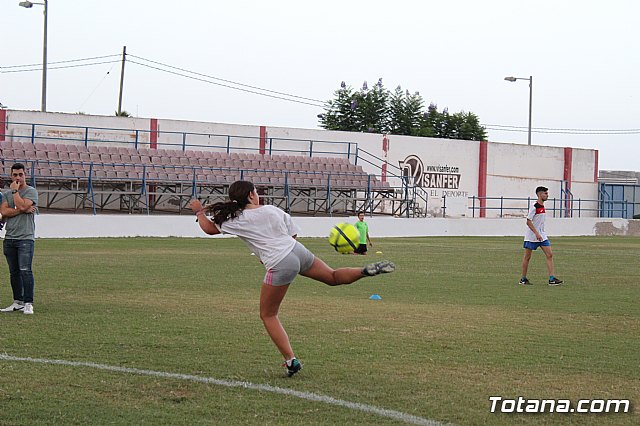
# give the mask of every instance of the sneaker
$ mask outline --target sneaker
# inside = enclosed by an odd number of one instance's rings
[[[23,303],[16,300],[14,300],[14,302],[9,306],[0,310],[0,312],[8,312],[21,311],[25,308]]]
[[[554,278],[553,280],[549,280],[549,285],[551,286],[555,286],[559,285],[563,283],[563,281],[558,279],[559,278]]]
[[[519,282],[520,285],[533,285],[529,280],[528,278],[521,278]]]
[[[302,364],[295,358],[291,361],[291,365],[287,365],[285,361],[285,365],[287,369],[287,377],[291,377],[302,369]]]
[[[24,307],[23,314],[27,314],[31,315],[34,314],[33,308],[33,304],[31,303],[25,303]]]
[[[366,276],[373,276],[384,273],[389,273],[395,271],[395,264],[389,261],[380,261],[368,265],[363,268],[362,274]]]

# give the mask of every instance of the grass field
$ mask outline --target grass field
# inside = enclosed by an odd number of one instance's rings
[[[517,286],[522,253],[521,238],[433,238],[378,239],[373,251],[382,250],[385,254],[362,257],[337,255],[322,239],[302,239],[303,243],[333,267],[357,265],[385,257],[397,263],[396,273],[359,281],[353,285],[332,288],[301,277],[291,286],[280,315],[305,369],[291,379],[284,377],[280,356],[264,330],[258,316],[258,296],[264,269],[238,239],[89,239],[37,241],[34,269],[36,280],[35,315],[1,314],[0,320],[0,394],[0,425],[88,424],[147,425],[254,424],[402,424],[399,420],[364,411],[262,390],[196,382],[177,377],[150,376],[77,365],[55,365],[10,359],[5,356],[83,362],[212,378],[228,382],[241,381],[311,393],[442,422],[463,425],[488,424],[576,424],[635,425],[640,423],[640,238],[553,238],[557,274],[567,285],[548,288],[543,254],[534,252],[529,275],[535,286]],[[633,414],[490,414],[489,395],[546,399],[631,399]],[[5,261],[0,262],[0,301],[3,306],[12,300]],[[383,296],[381,301],[368,300],[373,292]]]

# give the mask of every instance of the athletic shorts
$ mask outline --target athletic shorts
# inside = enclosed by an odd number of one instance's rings
[[[354,253],[359,254],[363,254],[367,253],[367,245],[366,243],[364,244],[359,244],[359,245],[354,251]]]
[[[315,259],[314,253],[312,253],[300,243],[296,241],[296,244],[291,252],[273,268],[267,270],[263,283],[264,285],[278,286],[287,285],[293,282],[293,281],[298,274],[306,271],[311,267]]]
[[[544,247],[551,246],[550,242],[548,239],[540,242],[538,241],[536,242],[524,241],[524,245],[523,248],[533,250],[537,250],[538,247]]]

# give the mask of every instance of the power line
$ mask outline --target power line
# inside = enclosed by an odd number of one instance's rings
[[[173,69],[195,75],[208,78],[208,79],[220,81],[238,86],[245,87],[269,93],[286,96],[287,97],[300,99],[319,103],[324,105],[324,101],[319,100],[286,93],[263,88],[220,78],[192,71],[186,69],[173,66],[159,62],[147,59],[138,56],[132,55],[127,55],[132,57],[168,68]],[[139,65],[143,65],[144,64],[136,63]],[[231,87],[229,86],[223,86],[226,87]]]
[[[92,97],[95,92],[109,75],[111,71],[115,65],[115,62],[109,69],[105,75],[102,78],[91,92],[83,102],[82,102],[78,108],[78,110],[81,110],[82,108],[88,100]]]
[[[68,60],[60,61],[48,62],[48,64],[56,64],[76,62],[93,60],[106,58],[111,57],[118,56],[120,55],[105,55],[101,56],[91,57],[85,58]],[[7,68],[21,68],[38,66],[42,67],[42,63],[38,63],[34,64],[17,65],[5,66],[0,66],[0,70]]]
[[[97,65],[115,63],[119,62],[119,60],[113,60],[111,61],[105,61],[97,62],[82,64],[70,65],[58,66],[48,67],[48,69],[61,69],[76,68],[80,67]],[[14,70],[10,70],[6,71],[0,70],[0,73],[12,73],[25,72],[42,71],[42,67],[38,68],[28,69]]]
[[[532,128],[531,132],[541,134],[554,134],[577,135],[631,135],[640,134],[640,129],[625,129],[599,130],[595,129],[591,130],[587,129],[571,131],[564,129],[542,128],[538,128],[536,129]],[[527,127],[509,126],[483,125],[486,129],[495,131],[514,132],[518,132],[525,133],[529,131]]]
[[[559,128],[537,127],[532,127],[532,129],[541,130],[555,130],[568,131],[591,132],[636,132],[640,131],[640,129],[587,129],[565,128]],[[501,125],[497,124],[485,124],[485,126],[496,127],[508,128],[519,129],[528,129],[528,127],[522,126]]]
[[[304,104],[317,107],[322,107],[323,105],[293,99],[280,96],[272,95],[267,93],[263,93],[253,90],[246,89],[238,87],[234,87],[226,84],[220,83],[215,82],[201,78],[187,75],[182,73],[177,72],[134,61],[129,58],[128,62],[134,64],[149,68],[190,79],[224,87],[258,95],[268,97]]]
[[[129,59],[130,63],[174,75],[231,89],[262,96],[318,107],[324,107],[326,103],[320,100],[268,89],[228,80],[178,67],[129,54],[128,56],[159,66],[154,66]],[[547,134],[590,135],[631,135],[640,134],[640,129],[583,129],[538,127],[530,129],[532,133]],[[0,66],[0,73],[11,73],[41,71],[41,64],[28,64],[24,65]],[[494,124],[482,124],[488,130],[507,132],[529,132],[529,127]],[[100,59],[115,57],[119,58],[121,54],[115,54],[51,62],[48,64],[67,64],[78,62],[94,61]],[[119,63],[120,59],[115,60],[103,61],[69,65],[65,65],[49,67],[49,69],[64,69],[98,65]]]

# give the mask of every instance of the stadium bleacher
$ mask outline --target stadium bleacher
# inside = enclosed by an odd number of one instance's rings
[[[190,182],[220,184],[227,184],[241,178],[253,180],[261,184],[317,187],[321,186],[348,187],[366,191],[370,185],[375,188],[386,187],[375,176],[365,173],[361,167],[350,163],[347,158],[335,158],[280,155],[263,155],[256,153],[229,153],[213,151],[139,148],[98,145],[55,144],[8,141],[2,144],[2,157],[7,168],[7,161],[21,161],[35,164],[34,174],[36,178],[82,179],[91,177],[95,180],[121,180],[169,182]]]
[[[206,198],[211,203],[225,198],[230,183],[240,179],[249,180],[256,185],[265,203],[274,204],[288,211],[303,214],[333,214],[339,211],[352,214],[368,206],[372,211],[384,198],[398,205],[406,205],[406,201],[394,196],[394,189],[374,175],[366,173],[361,166],[350,163],[347,157],[335,157],[261,154],[257,152],[229,152],[210,149],[158,149],[103,143],[81,144],[32,142],[9,140],[0,144],[0,154],[4,177],[9,175],[11,165],[16,162],[24,163],[41,196],[40,207],[44,209],[80,211],[84,210],[133,212],[188,212],[188,201],[194,197]]]

